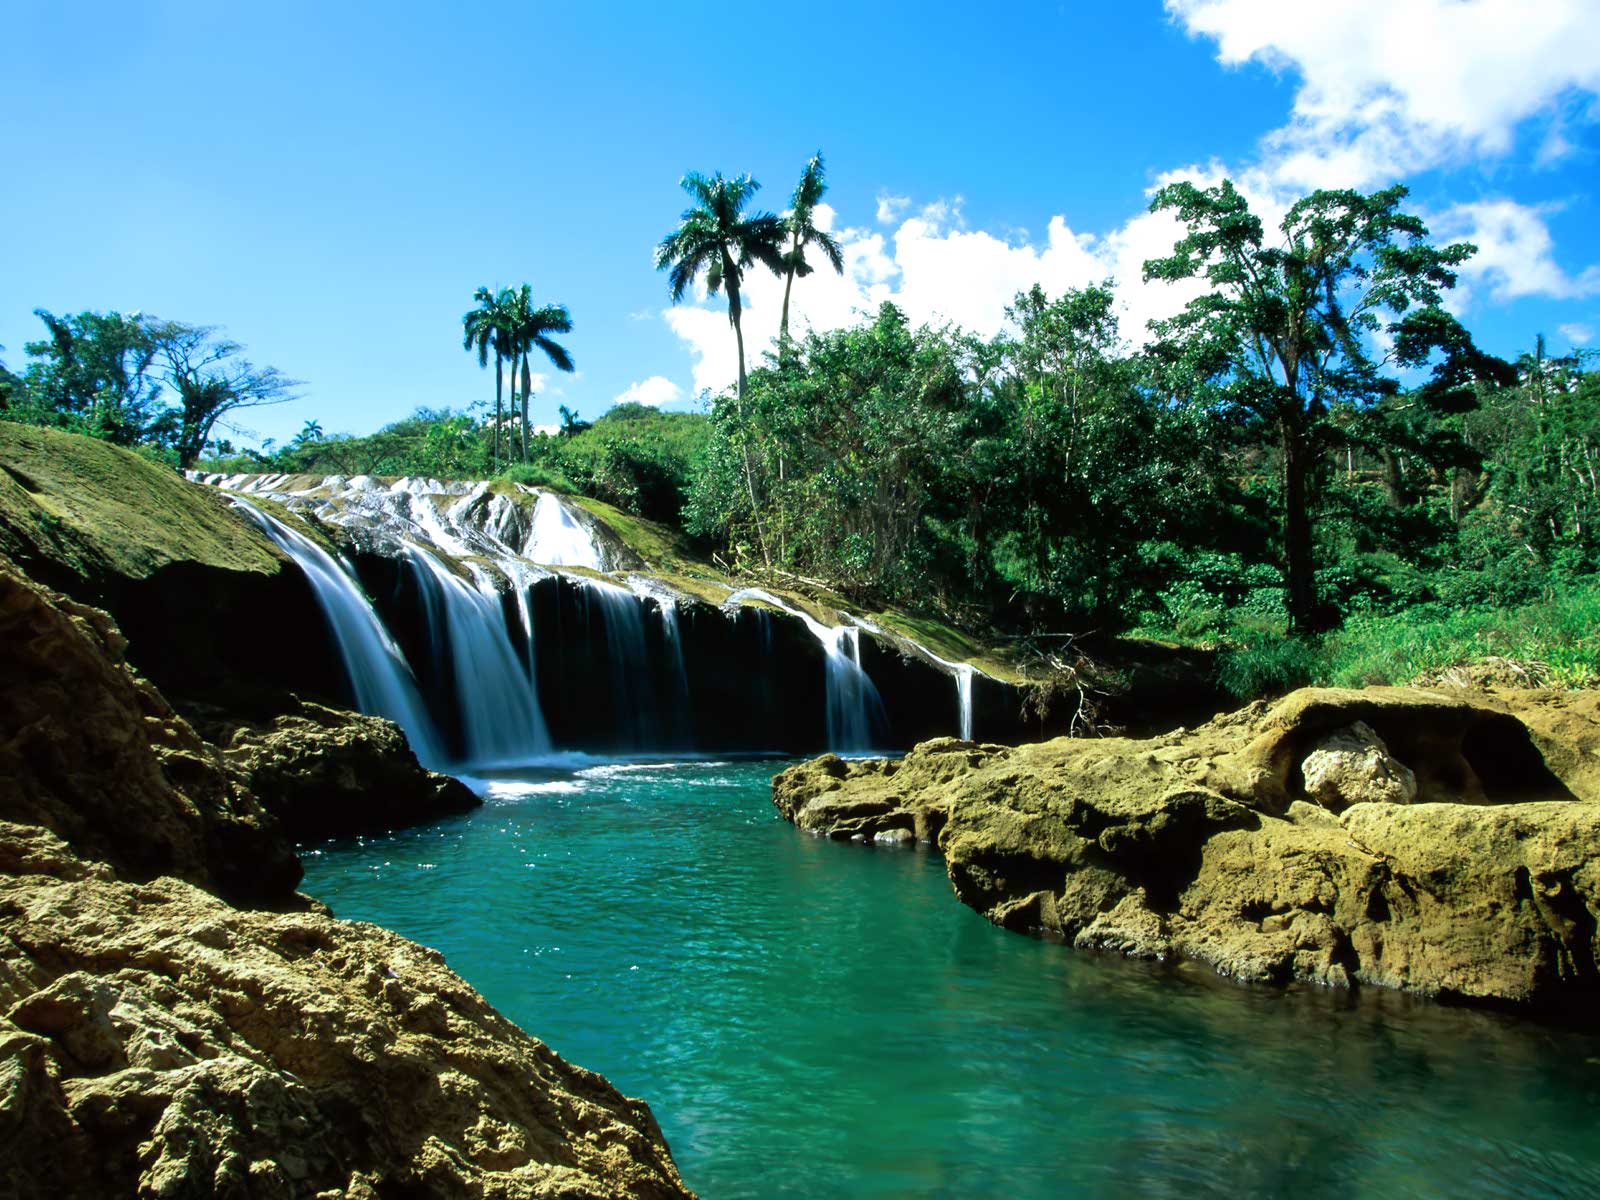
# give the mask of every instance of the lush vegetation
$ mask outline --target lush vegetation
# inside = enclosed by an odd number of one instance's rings
[[[736,385],[698,414],[620,405],[591,423],[565,408],[555,433],[529,427],[530,352],[568,370],[566,308],[533,305],[528,289],[478,292],[462,327],[466,346],[496,370],[495,408],[421,410],[368,436],[328,435],[312,420],[290,444],[241,451],[211,432],[234,409],[283,398],[292,385],[208,329],[110,313],[54,318],[20,375],[0,369],[0,412],[8,419],[75,429],[208,469],[505,478],[563,488],[684,529],[706,554],[745,574],[817,581],[873,610],[890,606],[995,633],[1127,632],[1220,647],[1220,681],[1242,697],[1309,682],[1360,684],[1458,676],[1461,663],[1511,682],[1595,683],[1600,647],[1600,377],[1583,357],[1551,358],[1540,341],[1513,364],[1486,355],[1442,302],[1471,246],[1433,244],[1401,191],[1317,193],[1294,206],[1271,234],[1231,186],[1164,188],[1154,203],[1177,214],[1187,230],[1170,255],[1146,264],[1149,276],[1205,283],[1195,300],[1137,349],[1123,335],[1109,284],[1051,297],[1037,286],[1015,297],[1006,332],[988,340],[952,327],[914,326],[890,303],[854,327],[793,337],[785,322],[775,353],[747,367],[740,319],[748,271],[769,268],[784,281],[784,297],[822,261],[841,269],[840,247],[812,218],[825,186],[820,154],[808,163],[785,215],[752,211],[749,177],[686,176],[692,204],[657,251],[675,300],[698,279],[726,299],[741,366]]]
[[[140,314],[85,312],[63,318],[43,309],[35,310],[48,336],[24,346],[31,360],[21,377],[0,366],[0,417],[24,423],[56,427],[147,450],[175,465],[189,467],[202,453],[218,424],[240,410],[287,401],[298,385],[271,367],[256,367],[243,357],[243,346],[220,336],[216,329]]]

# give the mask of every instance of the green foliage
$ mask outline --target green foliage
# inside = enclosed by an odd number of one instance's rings
[[[1308,684],[1349,687],[1413,683],[1490,681],[1535,686],[1594,686],[1600,682],[1600,580],[1590,578],[1548,599],[1509,608],[1448,608],[1443,605],[1423,605],[1391,615],[1355,614],[1340,629],[1319,638],[1256,635],[1221,654],[1217,679],[1226,690],[1242,699],[1270,695]]]
[[[21,379],[0,368],[0,416],[17,422],[62,428],[122,445],[160,447],[162,460],[186,467],[199,458],[217,422],[231,412],[289,400],[297,384],[272,367],[258,368],[242,357],[242,346],[219,336],[214,328],[161,320],[147,314],[83,313],[62,318],[42,309],[36,311],[49,336],[25,346],[32,361]]]

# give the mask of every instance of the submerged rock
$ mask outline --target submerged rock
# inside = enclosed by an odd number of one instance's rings
[[[1197,729],[1150,739],[1068,739],[1011,748],[938,739],[894,762],[847,763],[830,755],[792,768],[774,780],[774,803],[800,828],[844,839],[908,827],[936,838],[957,896],[1000,925],[1142,957],[1196,959],[1240,980],[1279,983],[1298,978],[1341,987],[1367,982],[1450,999],[1578,1011],[1592,1019],[1600,987],[1595,935],[1600,913],[1600,805],[1578,802],[1506,704],[1401,688],[1363,691],[1305,690],[1271,706],[1256,704]],[[1339,814],[1312,800],[1312,790],[1337,780]],[[1373,794],[1405,797],[1404,770],[1415,777],[1414,803],[1373,800]],[[1350,773],[1351,757],[1382,770]]]

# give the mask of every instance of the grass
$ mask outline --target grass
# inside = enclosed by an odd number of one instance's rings
[[[221,494],[188,484],[175,470],[103,441],[58,430],[0,421],[0,550],[22,561],[50,560],[85,579],[111,575],[141,579],[174,562],[192,561],[233,570],[275,573],[281,565],[268,540],[242,515],[232,512]]]
[[[1409,684],[1477,685],[1486,683],[1571,688],[1600,687],[1600,585],[1585,582],[1537,603],[1504,609],[1441,611],[1422,608],[1389,616],[1354,616],[1341,629],[1319,638],[1261,638],[1221,652],[1217,677],[1224,688],[1242,700],[1276,694],[1304,685],[1351,687]]]

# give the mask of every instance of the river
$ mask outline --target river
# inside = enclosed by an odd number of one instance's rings
[[[1162,967],[1080,952],[999,930],[954,899],[938,856],[927,848],[879,849],[813,839],[779,820],[770,802],[771,760],[673,763],[597,763],[482,780],[484,808],[428,827],[305,848],[306,888],[344,917],[375,921],[435,948],[504,1013],[564,1055],[651,1103],[687,1182],[705,1197],[989,1197],[1287,1195],[1301,1197],[1600,1195],[1600,1038],[1370,990],[1358,997],[1308,988],[1287,993],[1235,986],[1198,967]]]

